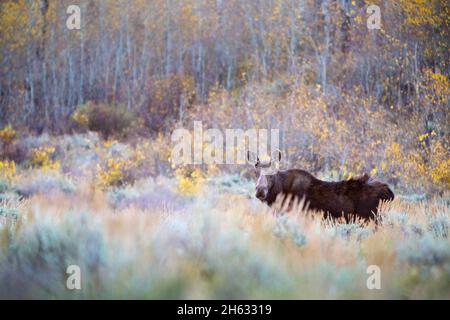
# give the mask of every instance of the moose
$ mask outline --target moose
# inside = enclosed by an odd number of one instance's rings
[[[249,151],[247,153],[247,162],[254,164],[257,177],[255,197],[271,206],[272,206],[279,197],[286,199],[301,201],[308,208],[315,211],[322,211],[325,218],[330,217],[333,219],[343,217],[347,223],[358,218],[366,222],[376,218],[380,201],[392,201],[394,198],[394,194],[387,184],[373,180],[367,174],[344,181],[330,182],[319,180],[307,171],[297,169],[279,170],[278,166],[281,160],[281,151],[277,150],[275,161],[272,157],[269,161],[260,161],[259,157],[256,157],[256,161],[251,162],[251,155]]]

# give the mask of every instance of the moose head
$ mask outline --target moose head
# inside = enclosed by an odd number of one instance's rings
[[[255,160],[252,161],[252,153],[249,151],[247,151],[247,161],[252,164],[253,164],[255,169],[257,178],[256,187],[256,192],[255,197],[262,201],[267,201],[270,193],[276,183],[276,175],[279,170],[279,164],[281,160],[281,150],[276,150],[268,161],[261,161],[257,155]],[[254,160],[254,154],[253,157]]]

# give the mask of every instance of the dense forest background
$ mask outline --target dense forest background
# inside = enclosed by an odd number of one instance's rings
[[[418,183],[416,176],[427,176],[432,184],[447,187],[450,183],[449,129],[450,21],[449,3],[444,0],[349,1],[345,0],[280,0],[222,1],[189,0],[77,1],[81,9],[81,30],[69,30],[66,26],[67,8],[73,1],[30,0],[6,1],[0,3],[0,126],[12,125],[19,132],[60,134],[86,130],[97,131],[105,137],[168,136],[175,126],[190,126],[193,119],[200,119],[212,126],[248,128],[253,127],[280,128],[283,132],[283,143],[289,164],[296,164],[313,171],[327,171],[338,167],[340,177],[350,172],[383,172],[395,184],[401,174],[411,174],[407,183]],[[373,3],[381,8],[381,29],[368,30],[366,9]]]

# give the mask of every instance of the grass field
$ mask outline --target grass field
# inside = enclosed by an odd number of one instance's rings
[[[144,177],[129,185],[105,189],[98,188],[87,176],[64,173],[70,169],[63,161],[70,163],[66,154],[58,169],[17,169],[15,178],[1,185],[0,228],[0,298],[86,299],[115,298],[234,299],[238,298],[263,299],[340,299],[344,298],[359,299],[421,299],[450,298],[450,196],[447,192],[437,197],[405,196],[398,194],[393,203],[381,207],[382,222],[378,225],[343,224],[324,220],[307,212],[293,211],[278,215],[253,197],[254,182],[238,175],[221,174],[205,179],[192,195],[180,192],[180,182],[174,177]],[[81,272],[81,290],[67,290],[68,265],[79,265]],[[377,265],[381,272],[381,289],[369,290],[367,267]],[[78,153],[77,157],[85,159],[87,154]]]

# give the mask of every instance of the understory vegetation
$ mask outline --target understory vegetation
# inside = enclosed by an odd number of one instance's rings
[[[188,172],[175,170],[173,175],[154,174],[165,166],[163,161],[149,159],[138,161],[143,146],[103,141],[94,134],[31,138],[26,143],[34,147],[29,159],[15,167],[3,161],[0,191],[0,298],[96,298],[295,298],[353,298],[357,299],[450,298],[450,196],[447,191],[440,195],[399,193],[393,203],[382,205],[380,225],[326,221],[308,212],[294,210],[287,212],[269,208],[254,198],[254,181],[244,167],[241,174],[223,172],[209,168],[209,175],[199,170]],[[68,265],[79,265],[81,272],[81,290],[70,291],[66,287]],[[381,290],[368,290],[366,283],[368,278],[367,269],[372,264],[381,269]],[[146,147],[155,148],[156,141]],[[51,146],[58,141],[58,147]]]

